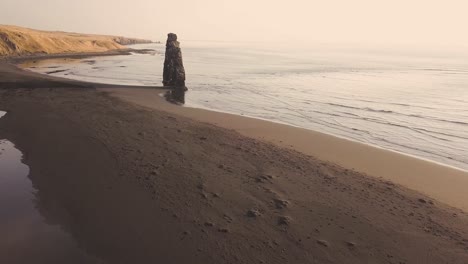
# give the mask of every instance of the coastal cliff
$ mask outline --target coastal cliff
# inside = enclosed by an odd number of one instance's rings
[[[152,43],[152,41],[150,40],[140,39],[134,38],[118,37],[114,37],[113,40],[119,44],[122,45],[128,45],[141,44]]]
[[[74,33],[60,32],[42,31],[14,26],[10,26],[0,25],[0,57],[42,54],[76,53],[93,52],[103,52],[122,49],[125,49],[124,45],[147,43],[151,43],[150,40],[137,39],[118,36],[95,35]]]

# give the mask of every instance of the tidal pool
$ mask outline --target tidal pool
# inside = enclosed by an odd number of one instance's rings
[[[39,211],[37,191],[29,177],[30,170],[28,166],[22,163],[23,154],[17,149],[13,143],[5,139],[0,139],[0,263],[102,263],[89,255],[78,247],[72,236],[66,232],[58,225],[52,225],[46,222],[46,218],[41,215],[40,210],[44,210],[43,205]],[[7,113],[0,111],[0,119]]]

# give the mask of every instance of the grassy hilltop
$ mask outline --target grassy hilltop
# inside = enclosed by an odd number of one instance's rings
[[[113,50],[124,49],[124,45],[143,43],[150,43],[151,41],[147,40],[114,36],[83,34],[76,33],[58,32],[36,30],[14,26],[0,25],[0,56],[13,56],[39,54],[81,53],[84,52],[104,52]]]

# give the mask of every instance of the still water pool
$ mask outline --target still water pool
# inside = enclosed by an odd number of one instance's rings
[[[29,177],[30,168],[22,162],[23,154],[12,142],[6,139],[0,139],[0,259],[0,263],[100,263],[98,260],[90,256],[78,247],[77,243],[73,239],[71,235],[66,232],[58,225],[49,224],[46,219],[42,214],[46,209],[38,203],[37,190]],[[7,112],[0,111],[0,120]]]

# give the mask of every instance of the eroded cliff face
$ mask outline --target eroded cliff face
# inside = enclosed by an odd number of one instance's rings
[[[92,35],[75,33],[42,31],[13,26],[6,26],[0,25],[0,56],[19,56],[24,55],[47,54],[73,53],[96,52],[103,52],[122,49],[125,49],[124,45],[144,43],[150,43],[150,40],[135,39],[115,36]]]
[[[17,48],[16,44],[11,41],[9,35],[4,32],[0,32],[0,50],[4,50],[10,52],[16,51],[17,49]]]
[[[134,38],[118,37],[115,37],[114,40],[117,43],[121,45],[128,45],[141,44],[145,44],[152,43],[152,41],[151,40],[147,40]]]

